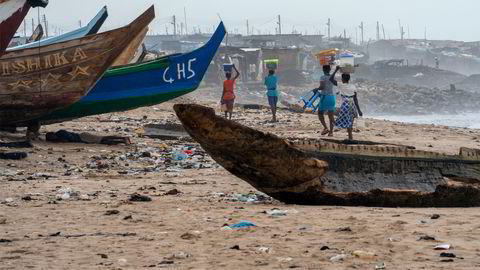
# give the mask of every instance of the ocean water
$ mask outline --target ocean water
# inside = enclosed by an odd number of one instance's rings
[[[374,119],[382,119],[387,120],[407,123],[424,124],[431,124],[465,128],[480,129],[480,113],[464,113],[460,114],[439,114],[425,115],[405,116],[391,115],[373,116],[375,117],[365,116]]]

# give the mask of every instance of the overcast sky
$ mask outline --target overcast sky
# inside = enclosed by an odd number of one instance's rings
[[[438,0],[348,0],[334,1],[312,0],[241,0],[235,1],[203,0],[90,0],[50,0],[49,7],[40,10],[41,14],[46,14],[50,24],[66,31],[72,30],[78,26],[79,19],[85,24],[94,16],[103,5],[107,5],[110,15],[103,29],[109,29],[121,26],[129,22],[152,4],[156,6],[156,19],[151,26],[153,33],[165,33],[167,28],[170,33],[174,30],[170,23],[172,15],[177,15],[179,23],[184,21],[184,6],[187,13],[187,23],[189,31],[200,28],[203,32],[210,31],[219,21],[218,13],[226,24],[229,31],[245,34],[247,30],[246,23],[247,18],[255,33],[275,33],[277,15],[281,14],[283,33],[291,33],[294,29],[299,32],[311,34],[320,32],[326,34],[326,23],[329,16],[332,21],[332,35],[339,35],[346,28],[347,34],[355,40],[359,24],[363,21],[365,26],[365,40],[376,37],[376,21],[384,25],[387,38],[400,38],[399,23],[400,19],[408,39],[408,31],[411,38],[424,38],[425,27],[428,39],[446,39],[472,41],[480,40],[480,34],[478,17],[480,6],[480,0],[460,0],[456,1]],[[36,9],[30,12],[27,18],[38,18]]]

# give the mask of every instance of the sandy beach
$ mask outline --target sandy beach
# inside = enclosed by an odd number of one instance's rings
[[[154,268],[189,269],[480,269],[480,230],[478,209],[429,209],[338,207],[287,205],[262,196],[245,182],[231,175],[208,157],[196,143],[188,139],[168,141],[139,136],[141,127],[150,123],[179,123],[172,109],[173,102],[128,112],[89,117],[70,122],[43,127],[42,133],[64,129],[76,132],[91,132],[97,134],[130,136],[134,144],[114,146],[62,143],[34,142],[34,148],[18,150],[28,152],[28,158],[20,161],[0,160],[0,269],[137,269]],[[411,145],[418,149],[456,154],[460,147],[480,148],[480,130],[428,125],[405,124],[366,118],[366,127],[354,133],[356,139]],[[287,138],[320,138],[320,127],[316,115],[279,112],[277,125],[268,123],[270,116],[266,110],[236,110],[234,121]],[[173,148],[181,146],[192,150],[195,159],[176,162],[166,158]],[[227,229],[224,224],[231,225],[241,221],[249,221],[257,226],[244,229]],[[147,196],[151,201],[140,202],[130,200],[132,194]],[[23,134],[1,133],[2,139],[19,139]],[[450,250],[433,250],[438,244],[451,244]],[[335,132],[334,138],[346,139],[346,130]],[[196,94],[180,101],[199,102]]]

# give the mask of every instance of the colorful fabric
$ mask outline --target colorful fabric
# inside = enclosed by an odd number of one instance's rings
[[[321,95],[320,97],[319,112],[335,112],[336,108],[336,97],[333,95]]]
[[[278,99],[278,97],[276,96],[268,96],[268,100],[270,107],[277,107]]]
[[[274,75],[267,75],[269,76],[265,77],[265,81],[264,83],[267,88],[268,92],[268,96],[278,96],[277,89],[277,77]]]
[[[231,100],[235,99],[236,95],[235,94],[235,81],[233,80],[225,80],[224,83],[224,88],[223,99],[226,100]]]
[[[352,128],[353,126],[354,118],[358,117],[357,109],[353,97],[343,96],[343,102],[340,108],[340,111],[338,116],[335,122],[335,126],[339,128]]]

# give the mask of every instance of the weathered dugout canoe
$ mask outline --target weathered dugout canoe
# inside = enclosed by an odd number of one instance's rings
[[[14,126],[22,124],[29,125],[29,120],[40,117],[58,109],[69,106],[79,100],[89,92],[108,68],[130,43],[142,29],[143,29],[155,18],[153,6],[142,15],[126,27],[111,31],[78,39],[36,48],[7,52],[0,60],[0,126]]]
[[[2,56],[9,44],[31,7],[39,7],[37,6],[46,7],[48,4],[48,0],[0,0],[0,56]]]
[[[174,108],[186,131],[221,165],[231,173],[244,180],[260,191],[286,203],[296,204],[317,205],[373,206],[386,207],[467,207],[480,206],[480,150],[462,148],[460,155],[452,156],[431,152],[413,150],[406,147],[361,145],[346,145],[322,141],[298,142],[290,142],[273,135],[265,133],[249,128],[215,115],[214,109],[196,105],[177,104]]]
[[[55,111],[34,121],[43,125],[61,122],[87,116],[131,110],[141,107],[155,105],[189,93],[197,89],[201,82],[226,33],[226,30],[222,21],[209,41],[203,46],[189,53],[169,55],[155,60],[141,63],[110,68],[88,95],[69,107]]]
[[[101,27],[104,23],[108,17],[108,11],[105,5],[90,22],[85,26],[77,29],[73,31],[68,32],[61,35],[51,37],[22,45],[17,46],[8,48],[7,51],[32,48],[37,48],[40,46],[44,46],[62,42],[80,38],[90,35],[97,34]]]

